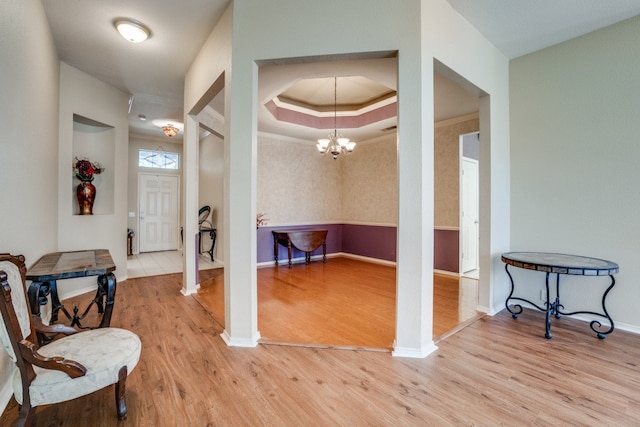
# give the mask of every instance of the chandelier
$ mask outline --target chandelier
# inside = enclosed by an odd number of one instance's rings
[[[330,153],[335,161],[339,155],[343,153],[351,153],[355,147],[356,143],[337,133],[337,77],[334,77],[334,130],[333,134],[328,135],[328,138],[319,139],[316,147],[321,154]]]
[[[174,137],[179,131],[180,130],[176,127],[170,124],[168,124],[164,126],[163,125],[162,130],[166,136],[170,137]]]

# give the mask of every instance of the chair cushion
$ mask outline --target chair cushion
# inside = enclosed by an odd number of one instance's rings
[[[141,349],[141,341],[137,335],[129,331],[116,328],[102,328],[82,332],[62,338],[40,348],[39,353],[43,356],[48,357],[59,356],[76,361],[84,365],[87,371],[84,376],[73,379],[63,372],[35,367],[36,377],[30,386],[31,405],[35,406],[66,401],[94,392],[118,381],[118,373],[121,367],[127,366],[127,372],[131,373],[139,360]],[[22,389],[19,370],[13,380],[15,398],[18,403],[22,403]]]
[[[9,285],[11,288],[11,298],[22,333],[22,338],[26,338],[30,333],[30,314],[27,305],[25,295],[25,290],[21,276],[18,267],[10,261],[0,261],[0,270],[5,271]],[[1,313],[0,316],[0,340],[2,344],[12,361],[15,363],[16,359]]]

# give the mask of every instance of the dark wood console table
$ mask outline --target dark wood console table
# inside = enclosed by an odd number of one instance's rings
[[[31,280],[28,293],[32,314],[40,316],[40,306],[47,304],[47,296],[51,295],[52,309],[50,323],[52,324],[58,321],[58,314],[61,310],[71,323],[71,327],[76,326],[81,329],[88,329],[109,327],[115,299],[116,287],[116,279],[113,273],[116,267],[108,250],[102,249],[92,250],[50,253],[40,258],[27,272],[26,279]],[[97,276],[97,291],[93,299],[83,313],[78,315],[78,306],[73,308],[73,316],[59,300],[57,286],[58,280],[89,276]],[[98,313],[102,315],[99,325],[93,326],[85,326],[81,323],[93,305],[97,306]]]
[[[272,230],[274,241],[274,255],[275,265],[278,266],[278,244],[285,246],[288,250],[288,264],[290,269],[292,264],[292,247],[305,252],[305,263],[309,265],[311,258],[311,253],[322,245],[323,253],[323,262],[326,263],[326,237],[329,230]]]
[[[589,327],[596,333],[598,338],[604,339],[605,335],[614,331],[614,323],[605,306],[606,297],[615,284],[614,274],[618,273],[619,267],[615,262],[594,258],[573,255],[536,252],[511,252],[503,254],[501,258],[505,264],[505,268],[511,283],[511,291],[505,303],[507,309],[515,319],[524,310],[520,304],[515,304],[512,309],[509,305],[510,300],[522,301],[530,304],[537,309],[545,312],[545,321],[546,325],[545,336],[548,339],[552,338],[551,331],[551,316],[558,318],[563,315],[587,314],[604,318],[610,323],[609,329],[605,331],[598,330],[603,325],[597,320],[592,320]],[[560,301],[560,278],[561,274],[568,275],[597,276],[610,276],[611,282],[602,296],[602,313],[586,311],[563,312],[564,307]],[[514,280],[508,269],[509,266],[538,271],[546,273],[546,299],[544,306],[540,306],[529,300],[513,296],[514,292]],[[550,274],[556,274],[556,291],[555,299],[551,302],[549,279]]]

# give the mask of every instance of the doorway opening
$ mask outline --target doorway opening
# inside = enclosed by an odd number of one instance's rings
[[[479,278],[479,132],[460,135],[460,152],[461,156],[460,165],[460,269],[461,276],[477,279]]]

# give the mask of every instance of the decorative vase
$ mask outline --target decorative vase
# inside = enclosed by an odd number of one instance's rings
[[[92,211],[96,193],[96,189],[94,185],[89,181],[83,181],[77,186],[76,193],[77,199],[79,207],[79,215],[91,215],[94,213]]]

